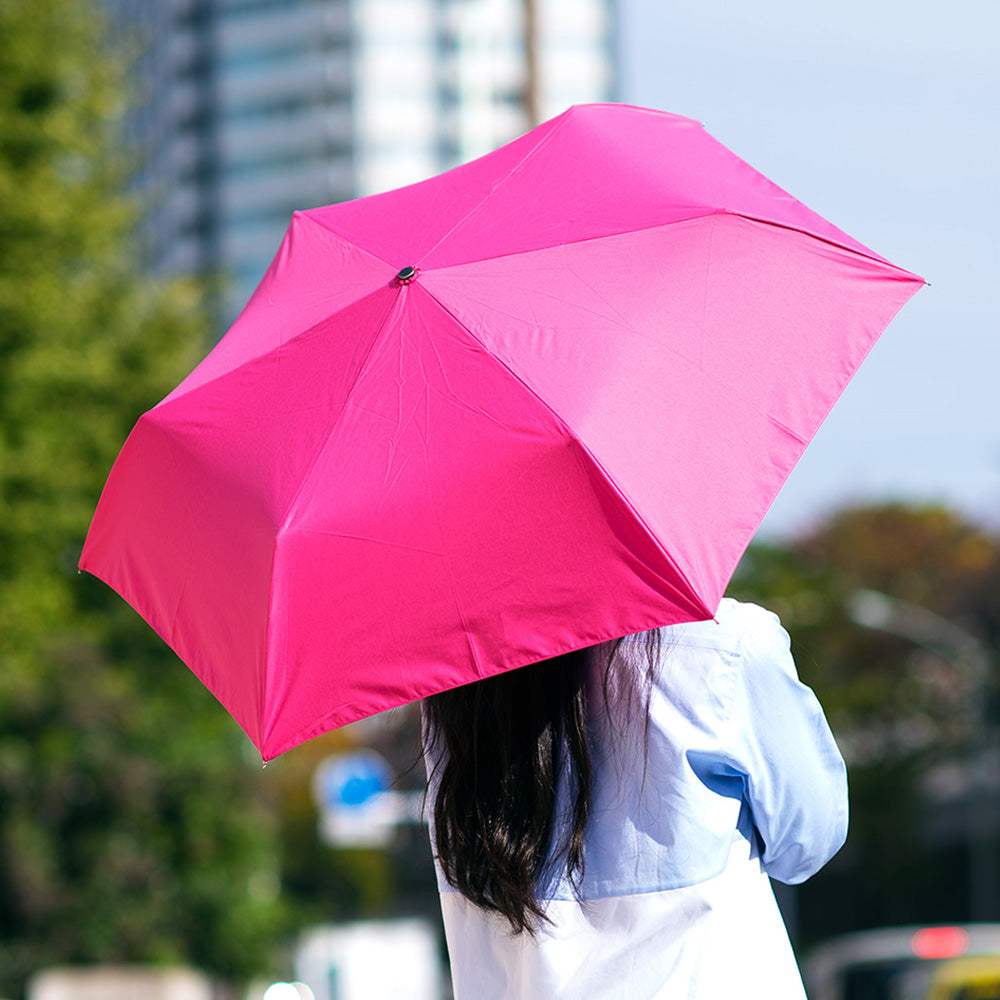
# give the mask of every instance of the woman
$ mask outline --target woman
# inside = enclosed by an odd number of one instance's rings
[[[797,679],[787,636],[774,616],[758,607],[725,599],[713,621],[672,626],[574,653],[435,696],[425,702],[426,748],[430,778],[431,828],[456,1000],[532,1000],[759,997],[775,1000],[805,996],[767,875],[794,884],[811,876],[839,849],[846,835],[847,800],[844,764],[814,694]]]

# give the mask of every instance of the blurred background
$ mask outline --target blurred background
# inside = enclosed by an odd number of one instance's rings
[[[447,997],[447,970],[425,828],[421,825],[418,714],[406,708],[319,738],[267,766],[226,713],[121,600],[75,565],[108,468],[137,416],[169,390],[222,334],[265,270],[293,211],[415,182],[494,148],[573,103],[619,99],[700,118],[718,139],[841,228],[931,282],[892,324],[793,474],[734,578],[730,594],[772,607],[789,629],[801,674],[821,697],[850,768],[853,818],[848,845],[817,878],[779,897],[800,956],[847,932],[889,927],[1000,922],[1000,792],[995,701],[1000,631],[1000,442],[996,305],[985,296],[997,264],[996,2],[961,0],[945,9],[921,0],[843,0],[838,4],[552,0],[8,0],[0,1],[0,998],[335,1000]],[[920,984],[889,992],[889,973],[834,998],[924,997]],[[920,945],[931,962],[969,950],[968,929]]]

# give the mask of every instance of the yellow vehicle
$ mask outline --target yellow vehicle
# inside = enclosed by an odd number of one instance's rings
[[[926,1000],[1000,1000],[1000,956],[981,956],[955,959],[942,962],[934,971]]]

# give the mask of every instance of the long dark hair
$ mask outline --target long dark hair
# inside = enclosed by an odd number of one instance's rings
[[[571,885],[578,891],[584,870],[584,839],[591,803],[591,750],[587,728],[588,680],[596,670],[607,705],[609,670],[619,643],[579,650],[433,696],[425,701],[426,738],[437,767],[431,778],[438,783],[433,805],[434,848],[447,882],[476,905],[505,917],[514,933],[534,933],[547,919],[535,895],[540,878],[550,861],[563,865]],[[556,793],[561,781],[567,781],[571,811],[565,822],[556,821]],[[652,676],[659,636],[653,631],[647,635],[648,677]]]

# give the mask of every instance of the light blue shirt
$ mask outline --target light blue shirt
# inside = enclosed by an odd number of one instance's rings
[[[816,698],[797,678],[788,637],[775,616],[760,608],[725,599],[713,621],[664,627],[654,684],[647,692],[641,680],[647,669],[642,635],[623,640],[610,673],[607,711],[595,670],[589,724],[593,749],[594,783],[583,880],[577,897],[560,871],[551,869],[538,891],[553,922],[534,937],[510,935],[501,921],[469,904],[438,875],[457,1000],[642,998],[803,997],[802,988],[765,873],[784,882],[800,882],[818,870],[842,846],[848,826],[845,766]],[[561,795],[560,808],[565,813],[569,796]]]

